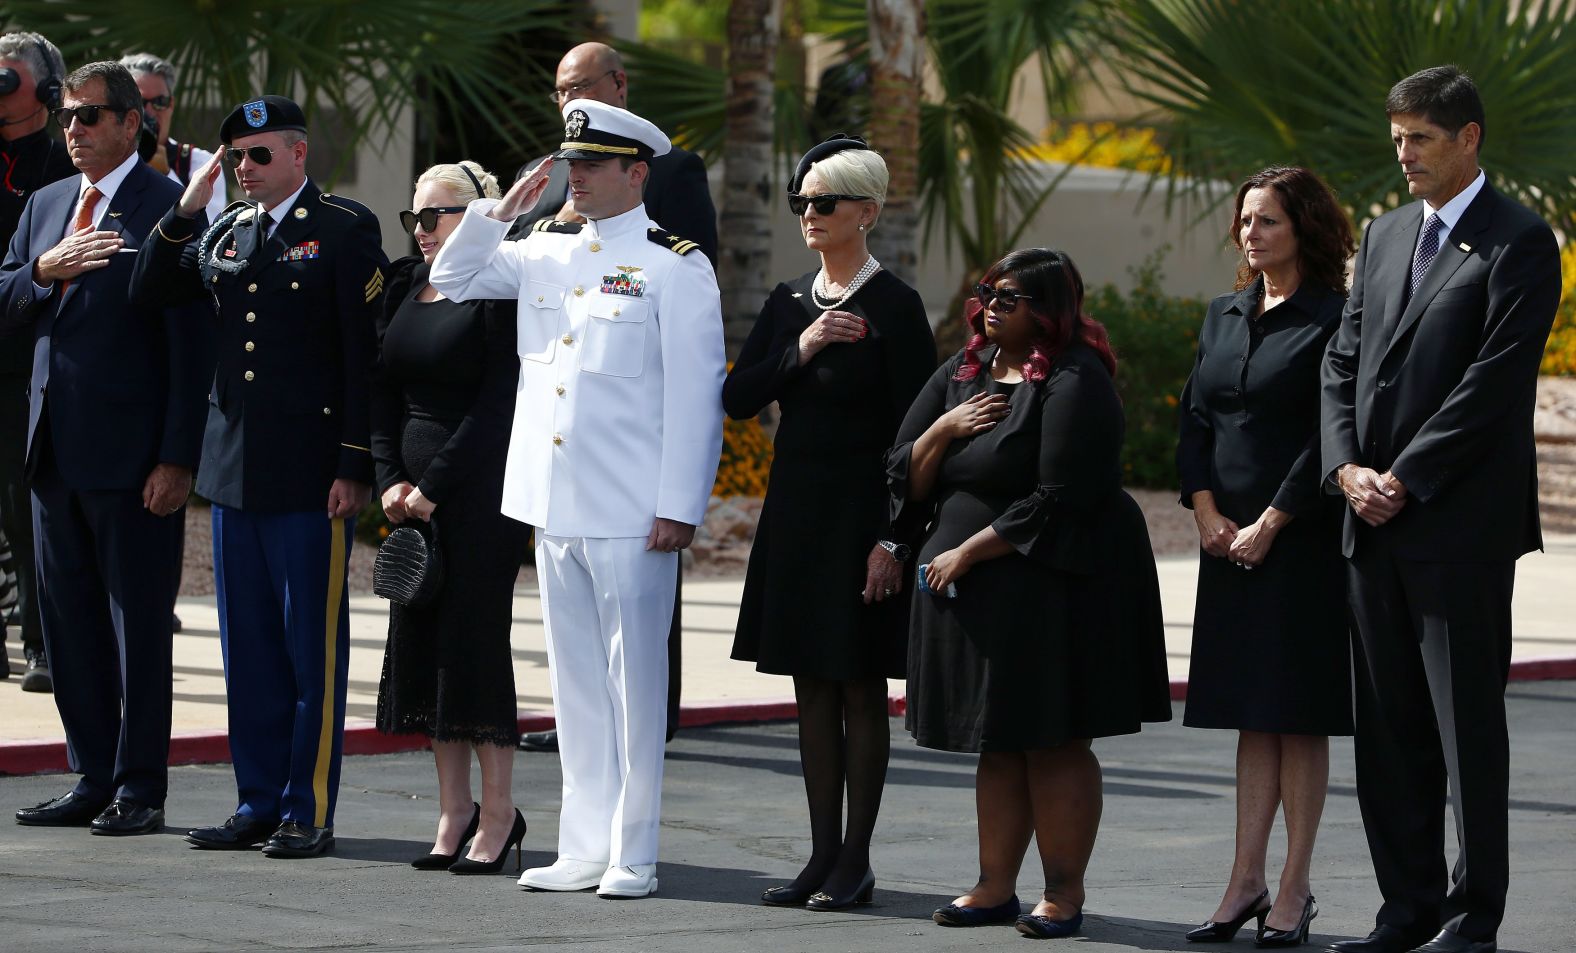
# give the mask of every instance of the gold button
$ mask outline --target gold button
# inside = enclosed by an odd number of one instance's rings
[[[540,295],[536,299],[539,304],[545,300],[545,297]]]
[[[249,370],[244,373],[244,379],[247,381],[253,381],[255,376],[253,371]]]
[[[559,434],[554,433],[552,440],[555,445],[560,445],[564,442],[563,437]]]
[[[621,308],[615,308],[612,313],[614,317],[621,315]]]
[[[256,283],[251,283],[248,287],[248,292],[254,293],[257,291],[258,287]]]
[[[577,297],[583,296],[585,290],[580,286],[576,286],[573,290],[574,295]]]
[[[555,386],[555,393],[559,396],[563,396],[566,392],[566,388],[562,384]]]
[[[244,347],[247,352],[251,352],[255,350],[255,343],[251,341],[246,341]]]
[[[590,244],[589,249],[592,253],[599,252],[602,248],[601,242],[595,242],[595,241]]]
[[[572,345],[574,340],[571,334],[566,333],[561,337],[562,342],[566,345]]]
[[[324,415],[331,415],[331,408],[327,407],[324,407],[323,410]]]
[[[293,281],[290,286],[292,290],[299,290],[299,283]]]
[[[211,282],[217,284],[219,281],[219,276],[215,275],[211,277]]]

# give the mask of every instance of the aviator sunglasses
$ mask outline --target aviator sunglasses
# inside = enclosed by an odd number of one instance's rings
[[[400,221],[407,232],[413,235],[418,223],[425,230],[429,232],[435,231],[439,215],[452,214],[460,214],[466,211],[466,206],[450,206],[448,207],[430,207],[424,208],[419,211],[409,210],[401,211],[399,215]]]
[[[788,197],[788,205],[793,215],[801,218],[808,207],[813,207],[817,213],[823,216],[833,214],[839,200],[860,201],[871,201],[869,196],[830,193],[808,196],[791,192]]]
[[[127,111],[117,109],[105,104],[88,104],[71,107],[63,107],[53,110],[51,114],[59,125],[64,129],[69,128],[74,118],[89,127],[96,125],[103,111],[115,112],[119,116],[123,117]]]
[[[244,158],[250,158],[255,165],[267,165],[271,163],[273,156],[273,150],[262,146],[253,146],[243,149],[239,149],[232,147],[226,147],[224,154],[224,161],[232,168],[237,168]]]
[[[982,305],[990,308],[993,298],[996,303],[995,310],[1001,313],[1011,313],[1015,311],[1020,301],[1030,298],[1032,296],[1019,292],[999,289],[984,283],[980,283],[975,286],[975,295]]]

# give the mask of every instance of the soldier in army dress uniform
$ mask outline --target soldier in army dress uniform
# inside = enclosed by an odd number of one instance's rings
[[[541,196],[551,159],[517,182],[503,200],[474,201],[432,265],[431,284],[451,299],[517,298],[521,377],[504,479],[503,513],[534,526],[563,779],[558,859],[552,866],[525,871],[520,885],[545,891],[596,888],[603,897],[640,897],[655,892],[667,687],[667,641],[679,555],[704,517],[721,447],[720,389],[725,364],[718,290],[711,266],[694,242],[664,232],[648,217],[641,198],[651,159],[670,147],[657,127],[623,109],[591,100],[564,103],[566,129],[556,160],[569,162],[569,192],[586,225],[543,220],[523,241],[505,241],[511,222]]]
[[[237,850],[262,842],[269,857],[311,857],[331,848],[341,755],[349,641],[345,578],[355,516],[368,499],[374,472],[369,448],[368,375],[386,265],[376,216],[359,203],[322,192],[305,176],[306,128],[301,108],[282,96],[265,96],[234,109],[220,127],[224,150],[201,169],[139,254],[133,293],[182,299],[210,296],[219,313],[219,354],[196,490],[213,503],[215,574],[229,707],[229,736],[240,806],[222,825],[191,831],[187,839],[196,847]],[[230,164],[248,200],[234,203],[199,237],[195,223],[220,175],[221,161]]]

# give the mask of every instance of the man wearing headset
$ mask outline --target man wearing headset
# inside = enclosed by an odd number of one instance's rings
[[[65,66],[59,50],[39,33],[15,32],[0,36],[0,256],[11,243],[29,196],[46,185],[77,174],[64,144],[50,135],[46,127],[50,109],[57,105]],[[21,685],[23,691],[51,692],[53,685],[45,653],[36,590],[31,506],[23,474],[29,403],[28,386],[33,354],[26,334],[18,334],[0,338],[0,530],[11,545],[17,577],[17,611],[26,666]],[[9,666],[3,662],[4,623],[0,621],[0,679],[9,678]]]

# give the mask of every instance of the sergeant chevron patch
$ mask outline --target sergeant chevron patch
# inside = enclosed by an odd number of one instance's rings
[[[384,284],[384,277],[380,268],[375,268],[373,275],[366,284],[365,289],[365,299],[367,303],[371,303],[383,290]]]

